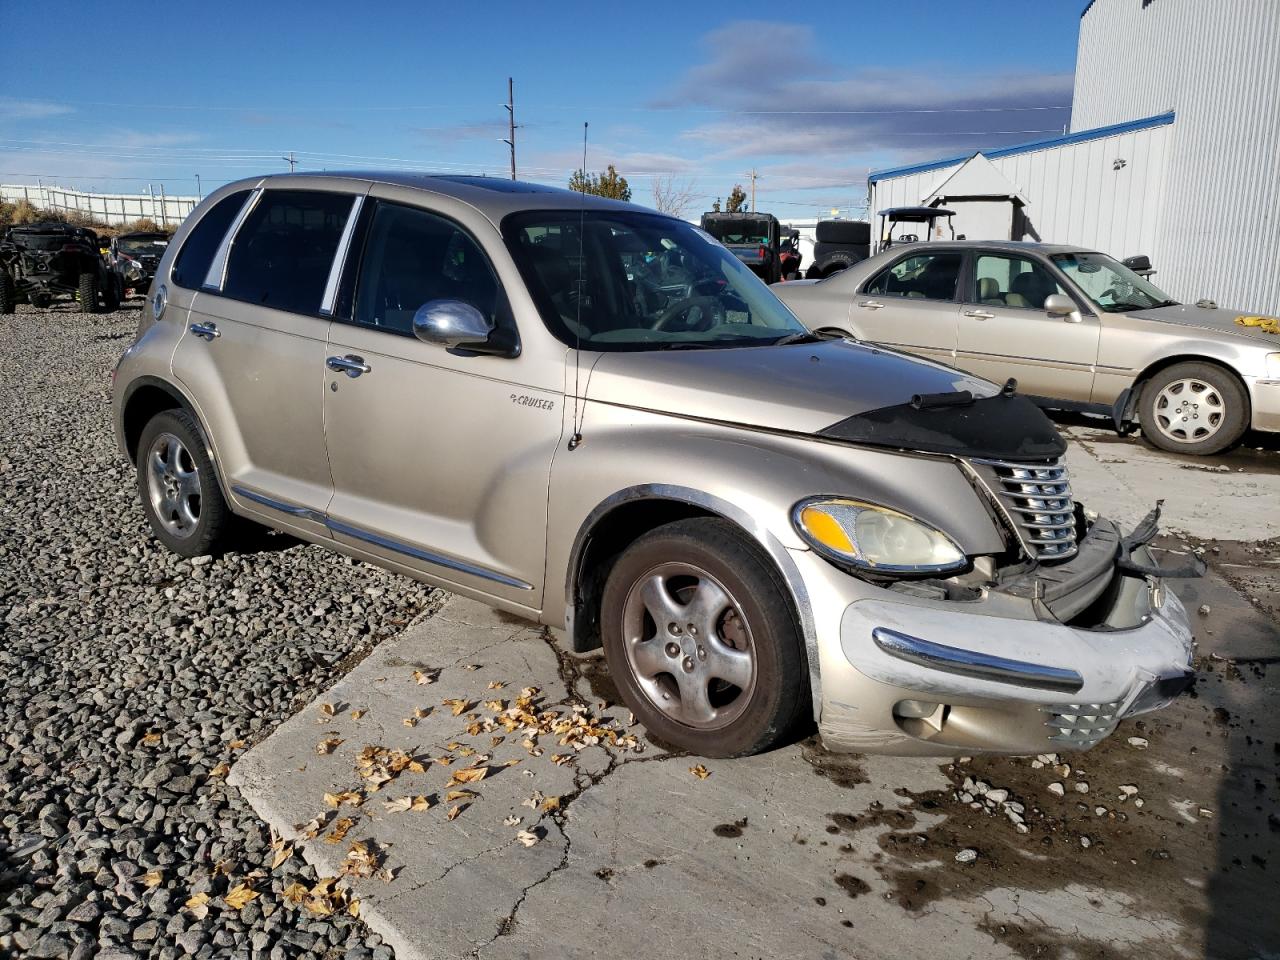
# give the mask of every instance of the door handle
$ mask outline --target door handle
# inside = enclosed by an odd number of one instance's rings
[[[964,316],[984,321],[994,317],[993,313],[983,310],[970,310],[964,312]]]
[[[360,356],[350,354],[340,357],[327,357],[326,364],[328,368],[336,372],[343,372],[352,378],[358,377],[363,374],[370,372],[371,368]]]
[[[190,324],[189,332],[193,335],[203,339],[209,342],[221,336],[221,332],[217,329],[216,324],[209,322],[199,322]]]
[[[875,310],[883,308],[884,304],[873,300],[859,302],[858,306],[868,309]]]

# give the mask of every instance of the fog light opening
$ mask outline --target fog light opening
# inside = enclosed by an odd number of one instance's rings
[[[893,709],[894,720],[901,729],[910,736],[921,739],[932,739],[942,732],[951,709],[950,705],[914,699],[908,699],[897,702]]]

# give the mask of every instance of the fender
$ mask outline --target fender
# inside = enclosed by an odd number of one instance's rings
[[[640,484],[618,491],[596,505],[588,515],[575,536],[567,569],[565,589],[566,606],[565,623],[569,638],[573,639],[577,589],[586,545],[592,531],[605,516],[621,505],[643,500],[676,502],[694,506],[732,522],[748,534],[768,555],[782,575],[797,613],[803,637],[816,719],[821,703],[821,683],[816,631],[806,586],[787,548],[752,515],[730,502],[697,489],[669,484]]]

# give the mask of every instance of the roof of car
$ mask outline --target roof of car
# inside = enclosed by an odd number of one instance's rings
[[[280,185],[293,178],[369,181],[401,186],[453,197],[471,205],[496,222],[509,213],[533,209],[559,210],[584,208],[590,210],[627,210],[655,214],[653,210],[636,205],[547,185],[497,177],[393,171],[361,170],[317,173],[274,174],[267,178],[268,185]],[[241,184],[255,184],[262,178],[253,178]]]
[[[1094,252],[1087,248],[1073,245],[1044,243],[1029,241],[995,240],[969,240],[932,240],[893,244],[889,251],[899,253],[907,249],[927,248],[931,249],[956,247],[969,248],[1001,249],[1019,252],[1037,252],[1047,255],[1062,253]]]

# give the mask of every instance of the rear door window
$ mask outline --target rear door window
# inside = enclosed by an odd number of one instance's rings
[[[904,258],[883,271],[868,284],[864,293],[885,296],[896,296],[917,299],[952,301],[956,299],[963,256],[957,252],[940,253],[921,253]]]
[[[1053,293],[1067,295],[1047,268],[1036,260],[1022,256],[982,254],[977,256],[974,273],[974,302],[986,305],[1005,306],[1026,309],[1043,310],[1045,299]]]
[[[475,240],[459,226],[446,218],[418,209],[380,201],[369,228],[355,297],[354,323],[402,334],[412,334],[413,315],[428,301],[446,299],[464,301],[498,324],[499,285],[491,266]]]
[[[223,238],[251,191],[243,190],[231,194],[216,203],[195,225],[177,255],[171,272],[173,282],[182,287],[194,290],[199,289],[206,277],[213,257]]]
[[[298,313],[318,315],[328,277],[353,201],[352,194],[313,191],[267,190],[242,225],[231,247],[222,295],[255,304]]]

